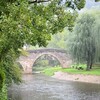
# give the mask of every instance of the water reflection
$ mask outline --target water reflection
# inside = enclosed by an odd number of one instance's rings
[[[100,100],[100,84],[95,84],[83,83],[77,82],[63,81],[59,80],[46,76],[39,74],[36,74],[32,75],[24,75],[23,77],[24,83],[23,83],[18,86],[19,85],[12,85],[9,89],[8,94],[9,98],[12,98],[9,100]]]

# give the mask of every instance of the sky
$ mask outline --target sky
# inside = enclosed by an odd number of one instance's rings
[[[86,0],[86,3],[84,8],[79,11],[79,13],[81,13],[87,10],[88,9],[100,9],[100,0],[99,2],[95,2],[95,0]]]
[[[100,0],[99,2],[95,2],[95,0],[86,0],[86,3],[85,8],[89,9],[92,8],[99,7],[100,9]]]

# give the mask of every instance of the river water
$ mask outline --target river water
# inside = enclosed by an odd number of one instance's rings
[[[24,82],[22,84],[18,85],[13,84],[9,89],[8,94],[9,100],[100,100],[100,84],[93,84],[87,83],[75,82],[67,81],[55,79],[51,77],[40,74],[34,74],[32,75],[24,75],[23,78]]]

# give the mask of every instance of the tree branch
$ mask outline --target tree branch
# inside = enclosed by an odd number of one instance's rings
[[[37,3],[48,2],[52,0],[34,0],[32,1],[28,1],[29,4]]]

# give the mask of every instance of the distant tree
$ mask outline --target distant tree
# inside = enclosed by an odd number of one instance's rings
[[[100,57],[100,39],[99,41],[100,35],[100,30],[99,25],[97,21],[99,21],[100,21],[98,17],[98,20],[95,18],[97,18],[92,12],[92,14],[88,12],[89,13],[85,13],[80,16],[79,17],[76,23],[73,33],[72,33],[68,43],[69,50],[72,55],[74,59],[76,59],[77,62],[83,62],[81,63],[86,62],[87,64],[87,70],[91,69],[94,62],[96,58],[98,59],[98,57],[99,56]],[[97,55],[95,54],[99,54],[97,57]]]
[[[67,40],[69,32],[68,29],[65,28],[63,32],[60,32],[51,36],[51,42],[50,40],[47,46],[47,48],[52,48],[63,49],[67,49],[67,45],[65,44],[67,44]]]
[[[94,10],[93,12],[92,10],[93,16],[94,14],[96,21],[95,19],[95,23],[93,27],[93,36],[95,40],[96,52],[95,56],[95,60],[96,62],[100,62],[100,10]]]

